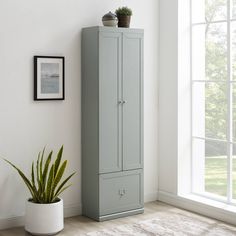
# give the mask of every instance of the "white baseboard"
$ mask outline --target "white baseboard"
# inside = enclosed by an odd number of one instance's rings
[[[82,205],[67,205],[64,209],[64,216],[65,218],[75,216],[81,215],[82,213]]]
[[[17,217],[13,217],[2,219],[0,219],[0,230],[14,227],[19,227],[24,225],[24,216],[15,216]]]
[[[14,216],[16,217],[11,217],[3,219],[0,219],[0,230],[10,228],[24,226],[24,216]],[[74,216],[81,215],[82,211],[82,206],[80,205],[68,205],[64,207],[64,216],[65,218]]]
[[[201,201],[202,197],[194,197],[190,199],[189,197],[177,196],[173,194],[162,191],[158,191],[158,200],[165,203],[181,208],[197,213],[203,215],[231,224],[236,225],[236,207],[232,207],[225,204],[216,202],[217,201],[207,200]]]
[[[144,201],[145,203],[154,201],[158,200],[158,191],[151,193],[149,193],[144,195]]]

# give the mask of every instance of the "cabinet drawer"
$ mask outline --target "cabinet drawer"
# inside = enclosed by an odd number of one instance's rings
[[[100,215],[112,214],[124,211],[131,210],[143,207],[143,198],[142,191],[143,187],[142,170],[136,170],[132,171],[127,171],[115,173],[108,174],[104,174],[100,175],[100,201],[99,199],[100,207]]]

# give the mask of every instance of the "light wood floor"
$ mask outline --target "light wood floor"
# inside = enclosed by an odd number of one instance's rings
[[[65,227],[63,231],[58,234],[58,236],[73,236],[93,231],[101,230],[107,228],[112,228],[119,225],[126,224],[135,223],[135,222],[147,219],[154,217],[154,215],[161,211],[168,211],[169,209],[173,209],[174,207],[161,203],[156,201],[156,202],[149,203],[145,204],[145,212],[142,214],[138,214],[138,215],[121,218],[113,220],[101,222],[97,222],[90,219],[86,217],[81,216],[73,217],[65,219]],[[23,228],[21,226],[20,228],[16,228],[5,230],[0,231],[0,236],[28,236],[29,234],[25,232]]]
[[[157,202],[153,202],[145,204],[145,212],[142,214],[117,219],[103,222],[97,222],[90,219],[86,217],[80,216],[68,218],[65,221],[65,227],[63,231],[58,234],[58,236],[77,236],[83,233],[105,229],[113,228],[113,227],[125,224],[129,224],[136,223],[140,221],[153,218],[158,215],[158,213],[162,212],[175,211],[183,211],[172,206],[164,204],[160,202],[156,201]],[[31,234],[26,233],[22,227],[16,228],[5,230],[0,231],[0,236],[27,236]]]

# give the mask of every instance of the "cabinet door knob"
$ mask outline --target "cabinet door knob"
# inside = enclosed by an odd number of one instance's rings
[[[122,101],[118,101],[118,104],[122,104],[123,102]]]
[[[121,103],[125,104],[127,102],[125,100]]]

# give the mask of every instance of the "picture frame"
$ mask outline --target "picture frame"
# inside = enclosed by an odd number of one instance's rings
[[[34,56],[34,100],[64,100],[65,98],[65,77],[64,79],[65,69],[64,68],[65,60],[63,56]]]

